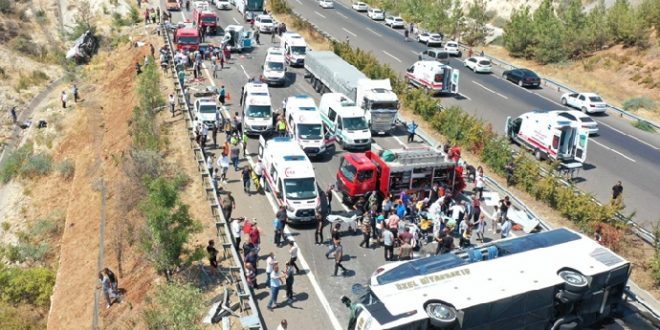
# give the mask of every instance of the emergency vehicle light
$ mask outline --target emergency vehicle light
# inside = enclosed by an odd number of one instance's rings
[[[290,156],[285,156],[283,157],[284,161],[298,161],[305,160],[305,156],[303,155],[288,155]]]
[[[272,138],[273,141],[278,142],[288,142],[292,141],[291,138],[287,137],[276,137]]]

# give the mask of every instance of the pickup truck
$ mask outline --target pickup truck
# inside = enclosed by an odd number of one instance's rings
[[[561,101],[562,105],[572,107],[580,110],[587,114],[598,113],[602,113],[606,111],[607,105],[600,96],[594,93],[567,93],[561,96]]]

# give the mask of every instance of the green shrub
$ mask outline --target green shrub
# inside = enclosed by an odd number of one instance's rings
[[[9,182],[13,178],[21,172],[21,169],[26,160],[31,156],[33,151],[33,147],[31,143],[26,143],[21,147],[14,152],[9,155],[5,162],[0,169],[0,179],[5,183]]]
[[[655,132],[655,128],[648,122],[644,120],[638,120],[633,123],[633,126],[641,130],[649,132]]]
[[[0,265],[0,299],[11,304],[27,303],[37,306],[48,306],[55,281],[55,273],[51,270],[43,267],[25,268],[11,267]]]
[[[31,265],[37,263],[43,262],[47,255],[52,250],[49,244],[44,242],[42,243],[33,243],[24,239],[13,245],[8,245],[3,248],[3,255],[12,263],[27,263]]]
[[[0,13],[7,14],[9,14],[13,12],[13,1],[11,0],[0,0]]]
[[[141,22],[142,22],[142,16],[139,9],[135,5],[131,5],[129,11],[127,19],[127,22],[131,24],[137,24]]]
[[[7,74],[5,69],[2,67],[0,67],[0,77],[1,79],[5,79],[7,78]]]
[[[68,159],[65,159],[57,164],[57,170],[61,177],[62,177],[67,180],[72,179],[75,173],[75,164],[72,160]]]
[[[129,25],[131,22],[128,20],[124,19],[120,12],[113,12],[112,15],[112,25],[117,28],[118,28]]]
[[[51,170],[52,166],[52,157],[45,153],[40,153],[29,156],[21,171],[21,175],[29,178],[33,178],[39,176],[44,176],[49,174]]]
[[[656,105],[654,101],[648,98],[644,97],[634,97],[623,102],[623,108],[628,111],[632,111],[637,110],[641,108],[651,111],[656,109]]]
[[[189,284],[174,283],[164,284],[157,287],[154,294],[149,298],[150,304],[144,311],[143,316],[148,329],[201,329],[199,324],[202,315],[203,299],[201,292]]]

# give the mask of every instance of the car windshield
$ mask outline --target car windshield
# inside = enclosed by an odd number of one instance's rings
[[[488,60],[483,60],[479,61],[480,66],[481,65],[486,65],[484,66],[491,65],[491,62]]]
[[[391,109],[398,109],[398,102],[396,101],[392,101],[390,102],[386,101],[382,101],[380,102],[373,102],[371,105],[371,110]]]
[[[350,131],[355,130],[363,130],[367,129],[367,126],[366,121],[364,117],[354,117],[352,118],[343,118],[343,126],[345,129]]]
[[[267,18],[265,19],[261,19],[261,23],[264,24],[271,24],[272,22],[272,20]]]
[[[287,199],[296,200],[307,199],[311,199],[316,198],[317,194],[317,190],[315,180],[314,178],[300,178],[296,179],[285,179],[284,182],[285,187],[284,188]]]
[[[268,70],[279,71],[283,71],[284,69],[284,63],[280,62],[267,62],[266,66]]]
[[[322,129],[322,124],[297,124],[298,137],[307,140],[317,140],[323,138]]]
[[[602,98],[598,96],[589,96],[589,100],[593,102],[603,102]]]
[[[251,105],[247,108],[246,113],[247,117],[257,118],[267,118],[271,116],[271,106],[269,105]]]
[[[295,55],[305,55],[306,49],[306,47],[304,46],[295,46],[291,47],[291,52]]]
[[[382,11],[377,9],[376,9],[372,11],[374,12],[372,13],[378,14],[382,13]]]
[[[215,113],[216,109],[216,106],[214,105],[200,105],[199,108],[199,112],[202,113]]]
[[[591,123],[589,122],[594,122],[594,120],[590,117],[582,117],[579,119],[583,122],[586,122]]]
[[[456,48],[457,46],[457,44],[451,43],[447,43],[447,47]]]
[[[200,38],[196,37],[180,36],[182,37],[178,37],[177,42],[179,44],[197,44],[199,43],[199,39]]]
[[[401,22],[404,20],[401,18],[394,18],[394,21]]]

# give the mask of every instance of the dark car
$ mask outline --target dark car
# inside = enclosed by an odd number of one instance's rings
[[[538,87],[540,86],[541,80],[539,76],[531,70],[519,68],[519,69],[508,70],[503,72],[503,78],[518,84],[521,87],[525,86]]]
[[[425,60],[437,61],[447,65],[449,64],[450,57],[448,53],[444,49],[440,48],[430,48],[418,54],[418,59],[420,60],[427,61]]]

